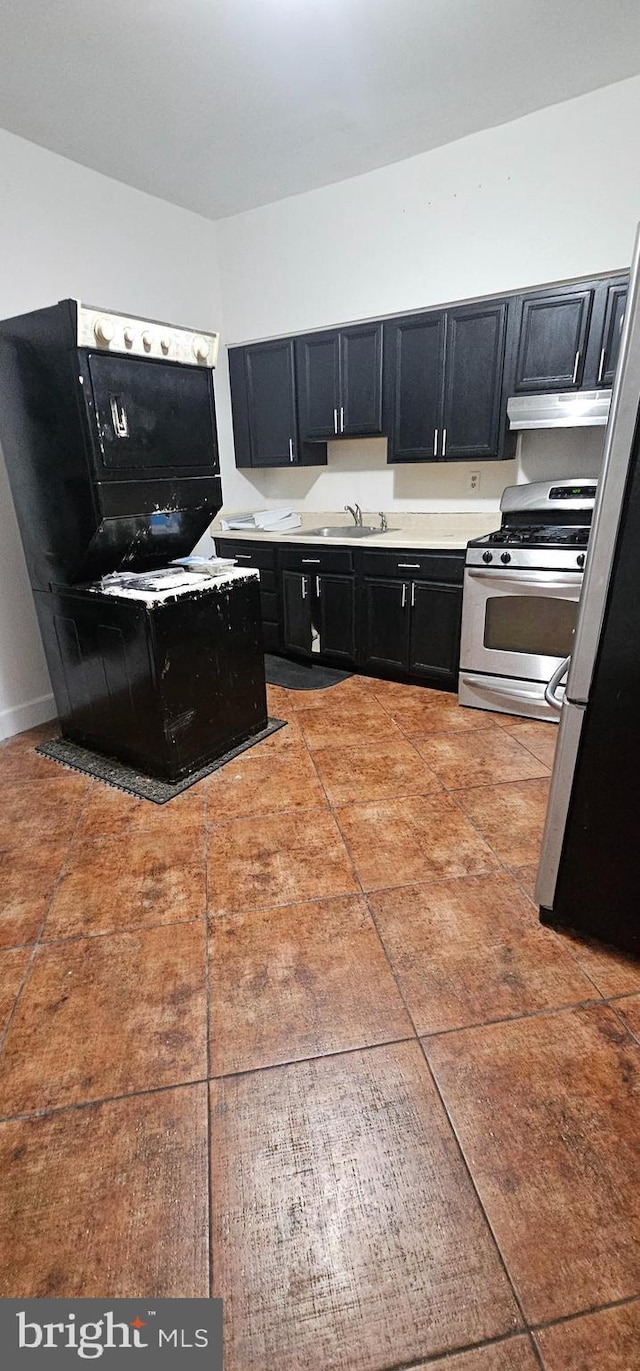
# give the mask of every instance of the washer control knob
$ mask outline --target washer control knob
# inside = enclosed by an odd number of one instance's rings
[[[511,559],[511,554],[505,551],[501,555],[501,559],[502,563],[506,564],[510,563]]]
[[[171,344],[171,338],[167,335],[162,335],[160,341],[160,345],[163,352],[165,355],[169,352]]]
[[[123,334],[125,345],[130,348],[133,344],[135,339],[135,334],[133,329],[127,326],[124,330]]]
[[[487,550],[483,554],[483,561],[488,564],[492,562],[493,558],[493,553]]]
[[[195,356],[198,361],[206,361],[209,355],[209,343],[207,339],[201,336],[196,336],[193,341],[193,351]]]
[[[144,347],[146,351],[150,351],[153,343],[153,338],[151,333],[146,329],[142,334],[142,342]]]
[[[580,568],[584,567],[585,563],[585,553],[580,553],[577,557],[577,564]]]
[[[98,318],[94,325],[94,333],[96,338],[99,343],[107,344],[111,342],[115,335],[115,329],[111,320],[107,318]]]

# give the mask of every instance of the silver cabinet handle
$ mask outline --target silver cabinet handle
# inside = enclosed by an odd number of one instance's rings
[[[434,431],[434,456],[438,456],[438,441],[439,431],[437,427]]]
[[[446,426],[443,430],[442,439],[442,458],[444,458],[446,454],[447,432]]]
[[[334,413],[334,432],[337,436],[338,430],[338,413],[337,408],[334,408],[333,415]]]
[[[415,605],[415,582],[412,582],[411,591],[411,607],[413,608]]]
[[[562,702],[556,698],[556,691],[565,675],[567,674],[571,660],[570,655],[561,662],[559,666],[553,674],[544,691],[544,696],[545,700],[550,707],[556,711],[562,710]]]
[[[577,379],[579,362],[580,358],[580,349],[578,349],[575,355],[574,366],[572,378],[572,384],[575,384]]]
[[[597,380],[598,384],[601,382],[604,368],[606,350],[604,346],[601,352]]]
[[[301,580],[301,596],[303,600],[306,599],[307,592],[306,583],[306,577],[302,575]]]
[[[320,559],[312,558],[302,558],[301,561],[302,564],[311,564],[316,565],[320,564]]]
[[[343,433],[344,431],[344,407],[340,407],[340,432]]]
[[[315,579],[316,585],[316,595],[319,599],[321,595],[321,587],[320,576],[316,575]]]
[[[252,554],[240,554],[236,553],[235,556],[237,560],[252,560]]]
[[[290,436],[289,441],[289,451],[290,461],[292,462],[294,461],[293,440]]]
[[[399,563],[397,565],[397,569],[420,569],[420,564],[411,564]]]
[[[402,591],[401,608],[404,609],[406,605],[406,592],[407,590],[406,583],[403,583],[402,587]]]

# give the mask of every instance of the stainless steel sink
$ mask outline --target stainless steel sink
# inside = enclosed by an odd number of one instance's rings
[[[382,533],[381,528],[374,526],[357,526],[352,524],[343,526],[327,526],[308,530],[304,530],[304,536],[309,536],[330,538],[355,539],[370,537]],[[385,532],[393,532],[396,530],[388,529]]]

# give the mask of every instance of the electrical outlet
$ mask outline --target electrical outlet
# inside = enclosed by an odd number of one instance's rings
[[[480,485],[481,473],[478,471],[473,471],[468,474],[468,490],[473,493],[478,492]]]

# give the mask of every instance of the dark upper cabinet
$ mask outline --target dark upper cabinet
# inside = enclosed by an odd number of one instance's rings
[[[382,413],[383,323],[341,329],[340,338],[341,404],[340,431],[343,436],[375,436],[383,433]]]
[[[236,463],[238,467],[277,467],[326,463],[326,448],[320,445],[304,445],[299,436],[294,340],[290,338],[229,349],[229,365]]]
[[[300,418],[300,430],[307,440],[316,441],[335,437],[339,432],[340,409],[340,336],[337,331],[302,336],[295,339],[295,346]]]
[[[497,455],[499,445],[507,311],[507,301],[472,305],[447,312],[444,404],[442,420],[441,459],[491,458]]]
[[[459,664],[462,588],[458,586],[413,582],[411,588],[411,620],[409,654],[409,671],[413,673],[452,679],[456,678]]]
[[[514,391],[519,392],[577,389],[581,386],[585,363],[586,345],[594,294],[593,288],[571,289],[527,295],[522,299]]]
[[[303,440],[311,442],[338,437],[374,436],[382,434],[382,323],[376,323],[298,337],[295,342],[300,431]]]
[[[441,311],[387,321],[384,327],[384,410],[385,430],[388,436],[388,461],[411,462],[437,459],[437,438],[441,420],[444,373],[445,316]]]
[[[502,405],[508,301],[504,300],[479,303],[455,309],[410,316],[385,323],[385,371],[384,394],[385,429],[389,438],[388,461],[397,462],[499,458],[503,454],[504,432]]]
[[[625,313],[629,283],[625,280],[606,287],[606,303],[604,321],[599,347],[596,380],[596,385],[607,387],[612,385],[618,361],[622,329]]]

